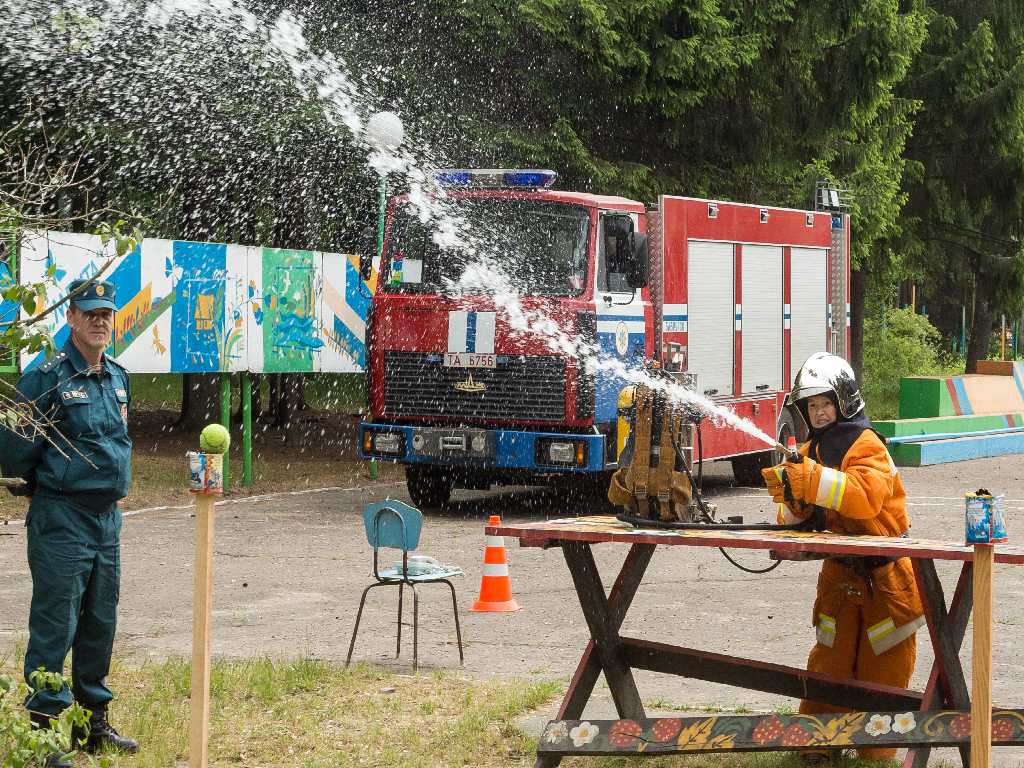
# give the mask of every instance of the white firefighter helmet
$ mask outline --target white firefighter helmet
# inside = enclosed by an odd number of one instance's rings
[[[795,377],[792,389],[787,398],[787,404],[799,405],[804,400],[815,395],[833,392],[842,418],[850,418],[864,408],[864,403],[852,369],[845,359],[829,353],[819,352],[811,355],[800,368]]]

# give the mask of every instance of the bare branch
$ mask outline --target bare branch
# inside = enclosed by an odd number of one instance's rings
[[[31,406],[31,411],[26,414],[21,401],[17,401],[0,392],[0,408],[17,410],[26,421],[26,427],[23,433],[16,428],[11,430],[19,437],[26,440],[33,440],[38,436],[42,436],[47,443],[65,458],[70,460],[70,456],[57,444],[51,435],[52,431],[63,440],[71,450],[93,469],[97,469],[96,465],[61,432],[52,419],[41,411],[35,402],[24,403]],[[16,391],[14,387],[5,381],[0,380],[0,384],[9,389]],[[51,389],[41,395],[47,394]],[[38,415],[33,415],[32,410]]]

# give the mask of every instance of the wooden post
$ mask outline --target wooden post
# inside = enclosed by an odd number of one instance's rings
[[[193,628],[191,682],[191,713],[189,739],[189,768],[208,768],[209,703],[211,659],[211,630],[214,518],[214,496],[206,493],[196,493],[196,531],[193,612]]]
[[[991,714],[991,657],[992,635],[992,576],[994,547],[990,544],[974,544],[973,577],[974,607],[973,620],[971,734],[971,767],[976,768],[989,768],[991,764],[992,719]]]

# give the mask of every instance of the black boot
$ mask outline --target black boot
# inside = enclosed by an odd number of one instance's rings
[[[85,749],[89,752],[97,752],[106,747],[122,752],[135,753],[139,750],[138,742],[130,738],[122,736],[111,726],[107,719],[106,706],[97,706],[92,712],[89,722],[89,732]]]
[[[45,757],[44,764],[44,768],[74,768],[74,764],[71,757],[59,751],[51,753]],[[50,717],[35,712],[31,712],[30,717],[33,727],[44,730],[50,730]]]

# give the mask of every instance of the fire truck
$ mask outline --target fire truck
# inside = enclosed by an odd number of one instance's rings
[[[608,477],[617,467],[628,423],[619,417],[619,393],[627,383],[622,372],[658,360],[662,368],[717,404],[728,407],[780,441],[806,431],[799,415],[783,403],[797,369],[810,354],[823,350],[849,357],[849,219],[848,215],[664,195],[652,207],[626,198],[551,189],[556,173],[532,170],[451,170],[437,174],[447,203],[455,207],[501,271],[515,277],[522,313],[542,317],[599,349],[596,367],[556,347],[547,336],[515,323],[492,290],[453,296],[450,289],[479,250],[442,248],[405,195],[389,200],[378,284],[366,324],[369,415],[360,426],[361,457],[403,463],[413,503],[428,508],[447,503],[453,488],[485,490],[497,485],[592,479],[594,488],[607,488]],[[703,435],[701,460],[730,459],[739,484],[759,484],[759,470],[776,460],[769,446],[736,429],[715,428]],[[368,275],[369,255],[360,267]]]

